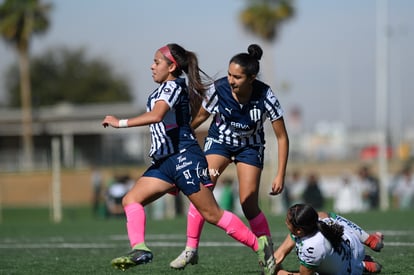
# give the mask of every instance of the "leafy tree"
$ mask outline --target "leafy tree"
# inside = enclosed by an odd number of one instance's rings
[[[251,3],[240,13],[240,18],[241,22],[246,29],[266,41],[272,41],[277,38],[278,30],[282,23],[283,23],[294,15],[294,9],[292,4],[292,0],[247,0]]]
[[[44,4],[37,0],[5,0],[0,6],[0,32],[2,36],[6,41],[14,46],[18,53],[19,57],[19,75],[22,113],[23,135],[23,143],[24,165],[30,169],[33,165],[33,147],[32,126],[31,93],[30,79],[29,58],[29,48],[31,35],[43,33],[47,30],[49,25],[48,14],[51,8],[51,4]]]
[[[295,11],[294,9],[293,0],[247,0],[248,6],[240,12],[239,17],[241,23],[246,30],[261,38],[265,42],[265,46],[270,47],[273,41],[277,39],[278,37],[279,30],[286,21],[294,16]],[[273,60],[273,58],[269,58],[266,60]],[[270,75],[274,76],[274,73],[269,73]],[[272,72],[272,67],[268,70]],[[287,84],[284,84],[286,88]]]
[[[240,12],[239,17],[241,23],[245,29],[264,41],[265,52],[272,54],[271,48],[273,41],[277,39],[278,37],[279,30],[284,23],[289,19],[294,16],[294,11],[293,0],[247,0],[248,6]],[[266,59],[264,64],[267,68],[266,72],[269,76],[268,81],[272,86],[275,73],[273,72],[274,68],[271,61],[274,58],[270,57]]]
[[[84,49],[71,50],[64,48],[55,48],[48,50],[40,56],[36,56],[32,58],[30,66],[32,72],[31,79],[33,94],[33,106],[41,106],[52,105],[61,102],[69,102],[75,104],[130,101],[132,98],[128,83],[123,77],[115,75],[111,70],[111,66],[100,59],[93,59],[87,58]],[[6,88],[9,94],[10,106],[17,106],[20,100],[18,90],[20,84],[16,76],[15,72],[17,68],[12,65],[7,74]]]

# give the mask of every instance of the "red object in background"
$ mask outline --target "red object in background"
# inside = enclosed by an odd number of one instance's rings
[[[368,160],[377,158],[378,156],[379,151],[378,146],[374,145],[372,145],[363,148],[360,153],[360,158],[363,160]],[[386,152],[387,158],[387,159],[391,159],[392,157],[393,151],[392,153],[392,148],[388,147]]]

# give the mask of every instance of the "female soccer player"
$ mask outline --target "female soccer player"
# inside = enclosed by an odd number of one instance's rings
[[[283,118],[283,111],[279,102],[270,87],[256,78],[260,69],[259,61],[263,53],[260,46],[253,44],[248,47],[248,53],[239,53],[230,59],[227,76],[217,80],[210,86],[202,103],[202,107],[192,123],[194,129],[203,123],[213,113],[214,118],[211,124],[205,141],[204,148],[212,180],[215,184],[219,176],[232,161],[236,164],[239,184],[239,198],[243,212],[256,236],[271,236],[270,229],[266,218],[259,206],[259,189],[261,173],[263,168],[265,143],[264,132],[264,122],[269,117],[278,143],[278,172],[272,183],[271,195],[280,194],[283,190],[285,174],[288,159],[289,141]],[[189,263],[196,264],[198,260],[198,247],[204,219],[194,205],[190,205],[187,218],[187,242],[184,251],[174,260],[170,264],[171,268],[182,269]]]
[[[176,44],[169,44],[155,51],[154,61],[151,67],[153,80],[160,85],[149,97],[147,103],[147,112],[131,119],[120,119],[111,115],[106,116],[101,124],[105,127],[110,126],[117,128],[122,128],[149,125],[151,136],[151,144],[150,155],[153,161],[151,165],[137,181],[130,191],[124,197],[122,203],[126,214],[128,235],[132,251],[126,255],[113,259],[111,263],[116,268],[123,270],[136,265],[152,262],[153,255],[150,249],[145,245],[145,227],[146,219],[144,207],[164,195],[178,190],[182,191],[206,220],[224,230],[232,237],[255,251],[259,258],[259,264],[263,267],[265,274],[273,274],[275,269],[275,263],[271,241],[267,237],[257,238],[237,216],[227,211],[223,211],[218,205],[210,188],[211,180],[208,174],[208,168],[206,159],[196,139],[190,126],[191,120],[191,110],[190,106],[198,95],[203,95],[206,87],[203,83],[196,55]],[[180,77],[184,71],[188,80],[188,88],[184,78]]]
[[[296,253],[300,263],[299,272],[291,272],[284,270],[278,270],[276,275],[293,275],[298,274],[302,275],[325,274],[345,274],[354,275],[363,274],[363,272],[378,273],[381,271],[381,265],[365,254],[364,247],[355,230],[361,229],[353,223],[343,218],[338,220],[336,216],[330,216],[326,213],[322,212],[318,214],[312,206],[307,204],[295,204],[289,208],[286,217],[286,224],[290,232],[278,249],[274,252],[279,267],[287,255],[296,247]]]

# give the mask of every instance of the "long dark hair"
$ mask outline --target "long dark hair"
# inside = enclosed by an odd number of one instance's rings
[[[211,78],[203,71],[199,67],[198,62],[198,58],[194,52],[188,51],[181,46],[175,43],[171,43],[166,44],[175,60],[177,61],[178,65],[176,69],[172,74],[176,77],[182,76],[183,72],[187,75],[189,97],[192,117],[194,118],[198,111],[201,105],[201,103],[205,95],[207,88],[212,82]],[[170,64],[172,64],[170,60],[166,59]]]
[[[287,218],[294,227],[302,230],[305,236],[314,234],[319,230],[323,235],[331,244],[335,251],[339,251],[341,247],[343,231],[344,231],[343,226],[336,223],[328,224],[320,220],[319,219],[317,211],[309,204],[295,204],[288,209]]]

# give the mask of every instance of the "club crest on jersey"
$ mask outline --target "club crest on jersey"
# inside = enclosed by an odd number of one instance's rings
[[[261,110],[259,109],[255,106],[254,105],[253,109],[251,109],[249,113],[250,115],[251,120],[255,122],[259,121],[261,117]]]

